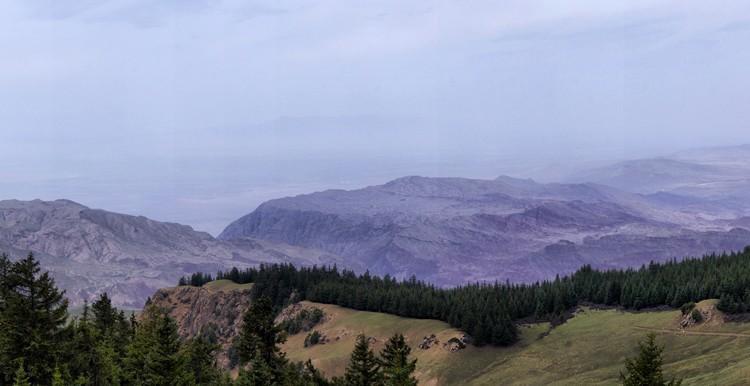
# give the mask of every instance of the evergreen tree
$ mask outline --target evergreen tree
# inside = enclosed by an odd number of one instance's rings
[[[91,372],[90,378],[94,385],[109,386],[120,385],[123,375],[123,371],[120,365],[119,356],[110,338],[106,338],[97,343],[95,350],[95,358],[96,362],[95,371]]]
[[[219,346],[210,342],[207,337],[201,335],[191,340],[185,344],[181,353],[182,361],[185,365],[182,384],[212,385],[220,381],[222,376],[216,365],[215,353],[219,348]]]
[[[64,341],[64,326],[66,322],[68,302],[56,287],[54,281],[47,272],[42,273],[37,260],[30,253],[26,258],[14,263],[8,268],[6,261],[0,262],[3,278],[3,286],[2,314],[0,318],[0,364],[4,364],[0,372],[7,378],[9,364],[15,363],[20,359],[26,359],[26,372],[31,383],[38,384],[50,384],[54,365],[61,355]]]
[[[13,386],[31,386],[29,378],[24,368],[24,360],[18,360],[19,364],[14,376],[14,381]]]
[[[655,335],[652,333],[646,336],[645,340],[639,343],[640,352],[638,356],[627,360],[625,365],[627,373],[619,375],[624,386],[679,386],[682,380],[677,380],[665,381],[662,369],[663,359],[662,355],[664,348],[657,345],[655,341]]]
[[[128,344],[131,340],[133,335],[133,327],[130,320],[125,315],[124,311],[115,309],[115,322],[110,336],[114,347],[118,356],[119,363],[122,364],[122,358],[124,358],[125,351]]]
[[[138,385],[151,385],[155,386],[170,385],[173,380],[178,379],[183,369],[179,355],[181,346],[177,332],[177,326],[173,319],[151,306],[145,311],[144,320],[138,328],[132,343],[128,346],[124,364],[125,375],[129,382]]]
[[[54,386],[64,386],[67,384],[66,383],[61,372],[59,367],[55,367],[55,369],[53,372],[52,381],[51,385]]]
[[[165,315],[160,315],[157,319],[152,339],[153,344],[146,357],[144,369],[148,385],[169,385],[174,378],[178,375],[179,365],[178,355],[180,348],[179,337],[177,331],[177,326],[173,319]]]
[[[259,357],[271,369],[275,377],[280,377],[283,369],[287,362],[284,354],[278,345],[283,344],[286,340],[281,328],[275,324],[272,303],[268,297],[260,297],[250,306],[243,318],[243,325],[239,335],[237,348],[241,363],[248,363]]]
[[[304,364],[302,378],[304,384],[312,386],[328,386],[330,383],[312,363],[312,362],[309,358]]]
[[[118,316],[117,311],[112,305],[111,301],[106,292],[101,294],[99,298],[91,306],[91,310],[94,315],[94,322],[95,326],[100,333],[104,335],[108,335],[112,333]]]
[[[351,355],[350,361],[345,373],[345,380],[347,385],[356,386],[382,385],[382,376],[379,364],[372,350],[370,349],[368,340],[364,334],[360,334],[357,338],[354,350]]]
[[[406,343],[403,334],[396,334],[390,338],[383,349],[380,354],[381,358],[380,363],[383,375],[384,384],[388,386],[416,386],[417,382],[413,375],[416,368],[417,359],[410,359],[411,348]]]
[[[10,290],[8,279],[12,265],[12,264],[9,258],[6,254],[2,253],[0,256],[0,314],[1,316],[6,306],[6,300]]]
[[[216,346],[198,338],[183,348],[178,336],[176,322],[150,306],[144,313],[144,323],[138,326],[133,315],[129,322],[124,312],[116,309],[107,294],[100,295],[90,308],[85,302],[81,317],[67,323],[67,301],[47,272],[42,273],[38,263],[32,255],[14,263],[5,255],[0,255],[0,384],[107,386],[112,385],[209,385],[224,386],[230,384],[228,377],[216,367],[213,355]]]
[[[129,331],[124,332],[124,338],[119,330],[123,328],[130,329],[118,323],[120,313],[108,303],[106,315],[103,311],[101,296],[99,301],[95,302],[91,309],[93,309],[93,320],[89,308],[85,303],[81,318],[75,321],[72,325],[73,334],[69,346],[73,354],[68,361],[73,377],[79,382],[84,382],[96,385],[114,385],[119,384],[123,376],[123,359],[126,347],[129,342]],[[103,315],[111,316],[109,323],[102,323]]]
[[[235,386],[264,386],[283,385],[282,380],[278,370],[272,369],[264,359],[259,350],[256,354],[252,356],[247,369],[241,370]]]
[[[432,318],[445,321],[471,335],[475,345],[490,344],[500,346],[513,345],[518,339],[518,328],[514,323],[520,319],[546,321],[558,326],[570,316],[569,310],[582,302],[612,305],[630,309],[667,305],[676,306],[709,298],[721,298],[717,308],[728,313],[741,313],[750,309],[750,248],[741,253],[704,256],[700,259],[675,260],[645,265],[638,269],[597,271],[590,266],[584,266],[572,275],[530,284],[486,283],[469,284],[449,289],[440,289],[412,278],[400,282],[388,276],[381,278],[366,273],[361,275],[334,267],[307,267],[297,268],[289,264],[274,264],[240,270],[236,268],[226,272],[217,272],[217,277],[243,283],[254,283],[253,298],[268,296],[274,309],[282,308],[294,294],[295,299],[331,303],[345,307],[417,318]]]
[[[12,360],[14,355],[4,348],[10,347],[12,341],[11,334],[14,329],[11,323],[14,320],[8,315],[7,308],[8,297],[10,296],[10,285],[8,278],[12,264],[6,254],[0,254],[0,384],[9,384],[13,378],[17,367],[14,367]]]
[[[73,375],[77,379],[86,380],[86,382],[93,382],[94,374],[99,372],[99,362],[97,350],[98,338],[96,331],[90,318],[89,305],[85,303],[81,317],[73,323],[73,338],[69,345],[72,356],[69,360],[69,365]]]

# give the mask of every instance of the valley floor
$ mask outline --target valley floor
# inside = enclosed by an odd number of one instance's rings
[[[363,333],[374,338],[374,350],[379,351],[388,337],[397,332],[404,333],[418,361],[418,377],[422,385],[553,385],[616,384],[626,358],[636,354],[638,342],[650,331],[656,333],[658,342],[665,347],[665,375],[684,378],[684,385],[745,385],[750,377],[750,323],[709,323],[683,331],[679,329],[680,311],[626,312],[615,310],[598,310],[583,308],[568,322],[551,330],[547,324],[536,324],[522,327],[522,341],[510,348],[470,347],[453,353],[442,345],[452,337],[462,336],[460,332],[439,321],[410,319],[379,313],[356,311],[332,305],[304,302],[323,309],[329,318],[315,328],[329,339],[326,344],[304,348],[304,333],[291,336],[283,348],[291,360],[300,361],[312,358],[315,365],[330,376],[343,374],[357,334]],[[439,342],[426,350],[417,347],[424,337],[435,333]]]

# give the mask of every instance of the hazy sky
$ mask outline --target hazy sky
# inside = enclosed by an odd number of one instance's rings
[[[331,187],[354,187],[408,174],[488,177],[572,159],[585,160],[647,156],[690,147],[750,142],[750,1],[728,1],[349,1],[75,0],[0,0],[0,192],[0,198],[70,198],[91,206],[186,223],[214,233],[267,198]]]

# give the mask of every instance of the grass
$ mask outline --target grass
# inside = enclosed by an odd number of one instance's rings
[[[684,385],[745,385],[750,377],[750,337],[683,335],[672,331],[678,328],[680,311],[630,312],[584,309],[565,324],[549,331],[547,324],[523,325],[521,342],[509,348],[471,347],[453,354],[442,348],[442,343],[461,333],[440,321],[410,319],[370,312],[361,312],[326,304],[313,304],[325,311],[330,319],[315,328],[328,337],[330,343],[303,349],[304,332],[290,337],[284,348],[291,360],[300,361],[312,358],[314,363],[328,375],[341,375],[345,368],[357,334],[362,332],[377,339],[373,349],[379,351],[388,337],[396,332],[404,333],[418,361],[418,376],[420,384],[433,385],[607,385],[616,384],[625,359],[636,354],[638,341],[650,330],[670,330],[657,333],[657,341],[666,347],[664,373],[684,378]],[[697,332],[724,332],[750,334],[750,323],[727,323],[722,325],[700,326],[690,330]],[[440,341],[438,347],[422,351],[416,347],[423,337],[435,333]]]
[[[252,283],[242,284],[238,284],[230,280],[215,280],[207,283],[202,287],[210,291],[225,291],[240,290],[244,290],[252,288],[253,284]]]

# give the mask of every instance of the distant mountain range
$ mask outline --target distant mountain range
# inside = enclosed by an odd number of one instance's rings
[[[696,197],[721,203],[736,210],[746,213],[750,207],[750,145],[732,147],[708,148],[681,152],[665,157],[625,161],[599,168],[583,171],[568,177],[566,182],[592,182],[607,185],[631,192],[644,193],[666,192],[689,197]]]
[[[596,184],[543,184],[505,177],[494,180],[406,177],[385,184],[352,191],[329,191],[269,201],[250,214],[233,223],[218,237],[223,240],[237,241],[250,237],[323,250],[346,258],[350,265],[379,274],[389,274],[404,278],[413,275],[443,285],[453,285],[476,280],[531,281],[571,272],[585,263],[601,268],[639,265],[649,261],[716,251],[741,249],[750,243],[750,231],[718,219],[734,218],[731,209],[711,201],[672,195],[651,195],[635,194]]]
[[[405,177],[384,184],[351,191],[333,190],[268,201],[228,226],[217,238],[186,226],[92,209],[70,201],[0,201],[0,249],[17,257],[33,250],[77,304],[101,291],[108,291],[119,305],[137,307],[157,288],[174,284],[179,276],[196,271],[212,272],[222,268],[284,261],[299,265],[326,264],[404,278],[413,275],[440,285],[454,285],[477,280],[526,282],[571,272],[584,263],[600,268],[635,266],[654,260],[741,249],[750,244],[750,145],[730,148],[702,149],[661,158],[627,161],[576,173],[560,183],[542,183],[503,176],[493,180],[450,178]]]
[[[119,214],[90,208],[68,200],[46,201],[10,201],[0,201],[0,250],[18,258],[32,251],[42,262],[43,268],[52,272],[57,281],[74,304],[91,299],[102,291],[107,291],[118,305],[126,307],[141,307],[145,299],[159,288],[174,285],[180,276],[197,271],[212,272],[232,266],[247,266],[265,262],[290,262],[296,264],[325,264],[341,262],[324,253],[249,239],[235,242],[221,241],[206,233],[194,231],[190,226],[153,221],[144,217]]]

